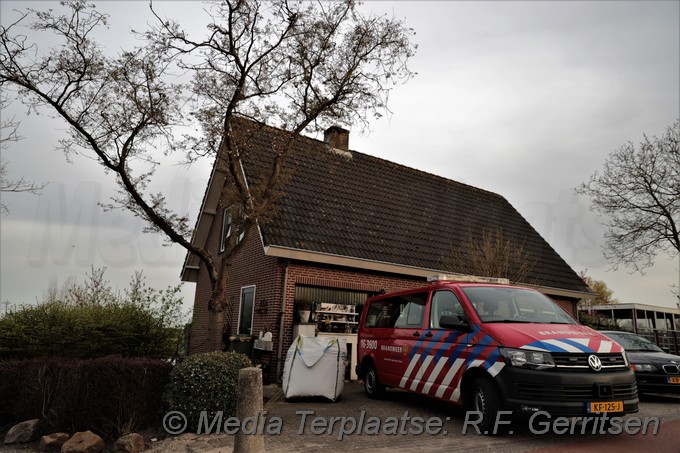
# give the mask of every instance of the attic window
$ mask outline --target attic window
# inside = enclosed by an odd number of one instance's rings
[[[220,252],[224,252],[228,243],[228,239],[231,234],[232,230],[232,219],[231,212],[226,208],[223,212],[223,221],[221,235],[220,248]]]
[[[223,220],[221,233],[220,248],[220,253],[225,251],[229,242],[229,239],[232,234],[234,229],[231,210],[228,208],[223,211]],[[242,231],[239,235],[237,242],[240,242],[243,238],[245,234]]]

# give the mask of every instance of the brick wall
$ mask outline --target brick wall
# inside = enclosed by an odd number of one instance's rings
[[[199,269],[196,285],[189,348],[189,354],[213,351],[218,349],[215,343],[215,334],[214,330],[215,316],[207,309],[211,294],[210,282],[205,265],[201,262]],[[222,212],[218,212],[215,219],[212,223],[205,247],[207,251],[214,256],[218,250],[221,225]]]
[[[578,301],[577,299],[567,298],[563,297],[559,298],[555,297],[551,297],[554,302],[555,302],[575,319],[577,319],[577,312],[576,305]]]
[[[255,286],[255,312],[252,332],[256,334],[268,327],[274,334],[278,328],[278,314],[279,310],[281,278],[279,274],[280,268],[277,264],[277,259],[265,256],[258,230],[254,230],[247,241],[232,259],[227,280],[227,308],[220,314],[212,313],[208,308],[211,293],[208,275],[204,265],[200,266],[196,288],[189,353],[197,353],[224,349],[223,338],[237,332],[239,316],[241,289],[247,286]],[[211,253],[217,254],[220,239],[222,212],[219,212],[211,227],[206,246]]]
[[[273,382],[270,371],[276,352],[279,327],[282,279],[281,269],[276,258],[265,256],[261,239],[258,231],[254,230],[247,242],[234,258],[230,267],[227,286],[227,295],[229,302],[229,308],[225,311],[223,323],[221,327],[226,334],[235,335],[238,331],[240,311],[241,293],[243,287],[255,286],[253,321],[251,334],[257,336],[261,332],[270,331],[274,338],[274,350],[270,352],[254,350],[251,357],[254,363],[262,365],[265,382]]]
[[[286,352],[293,340],[292,335],[295,285],[317,286],[379,293],[380,289],[390,292],[422,286],[427,283],[423,279],[390,276],[308,264],[297,262],[288,263],[265,255],[259,234],[256,230],[234,258],[229,273],[227,292],[229,307],[220,316],[211,313],[208,309],[210,294],[209,282],[206,270],[201,265],[196,290],[190,348],[190,354],[219,349],[223,349],[222,333],[236,334],[239,316],[241,287],[255,286],[255,309],[253,323],[253,334],[268,330],[273,334],[273,352],[253,350],[253,361],[263,365],[267,381],[271,382],[275,380],[277,368],[281,372]],[[220,231],[213,223],[208,242],[211,250],[217,250]],[[280,337],[282,358],[278,357]],[[285,302],[282,296],[285,286]],[[283,317],[282,332],[280,324]]]
[[[292,333],[295,289],[295,285],[317,286],[330,288],[372,292],[376,293],[383,289],[387,292],[394,292],[426,285],[425,279],[394,276],[375,273],[368,273],[364,271],[354,271],[350,269],[327,266],[320,266],[297,262],[288,263],[285,303],[285,320],[283,338],[284,354],[288,347],[293,342]]]

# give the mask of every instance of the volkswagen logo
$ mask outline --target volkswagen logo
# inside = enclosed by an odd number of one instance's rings
[[[588,362],[590,367],[595,371],[599,371],[602,369],[602,365],[601,361],[598,356],[594,355],[590,355],[588,358]]]

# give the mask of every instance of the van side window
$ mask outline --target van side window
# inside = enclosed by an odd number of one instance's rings
[[[382,301],[378,301],[380,302],[372,303],[368,308],[365,323],[365,327],[386,327],[388,326],[379,324],[379,319],[384,323],[384,319],[389,320],[389,317],[385,317],[381,318],[382,311],[383,305]]]
[[[432,298],[431,306],[430,327],[436,329],[440,328],[439,322],[442,315],[455,315],[464,316],[464,311],[462,306],[453,292],[445,290],[435,292]]]
[[[424,304],[419,304],[416,302],[408,302],[402,309],[401,313],[397,319],[394,327],[420,327],[422,324],[423,314],[424,308]]]
[[[372,303],[368,308],[365,324],[366,327],[383,327],[390,328],[395,327],[418,328],[422,326],[425,305],[427,300],[427,293],[418,293],[384,299]]]

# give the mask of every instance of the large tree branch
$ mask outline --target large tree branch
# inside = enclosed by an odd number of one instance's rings
[[[221,209],[230,208],[239,216],[234,225],[248,237],[255,226],[272,218],[286,165],[286,158],[296,146],[298,136],[306,131],[317,131],[330,124],[366,123],[365,114],[385,108],[390,82],[409,79],[412,75],[405,63],[416,50],[410,39],[413,33],[400,22],[386,17],[363,17],[351,0],[340,2],[303,2],[243,0],[225,0],[205,9],[209,16],[205,35],[201,40],[188,35],[175,20],[162,19],[152,3],[151,12],[158,22],[137,36],[146,40],[145,44],[114,59],[103,55],[102,47],[90,38],[92,31],[105,24],[106,18],[81,1],[70,2],[71,15],[56,16],[49,12],[36,16],[39,29],[61,38],[56,50],[34,60],[27,57],[29,46],[24,38],[9,35],[9,29],[1,29],[0,80],[18,86],[23,97],[33,108],[45,108],[67,120],[72,136],[62,144],[66,152],[91,152],[105,168],[116,173],[123,198],[115,201],[146,219],[154,229],[197,256],[208,269],[217,309],[227,303],[220,291],[228,264],[244,243],[233,239],[224,254],[202,249],[187,239],[182,219],[166,210],[162,194],[148,196],[146,191],[157,164],[154,154],[161,139],[169,149],[186,148],[188,162],[214,152],[216,165],[226,172],[228,197],[223,197]],[[258,174],[245,176],[242,162],[251,145],[249,132],[237,130],[236,117],[245,117],[282,128],[289,135],[272,146],[272,160]],[[184,112],[193,116],[199,128],[175,142],[173,126],[182,123]],[[192,85],[177,83],[171,67],[193,75]]]

